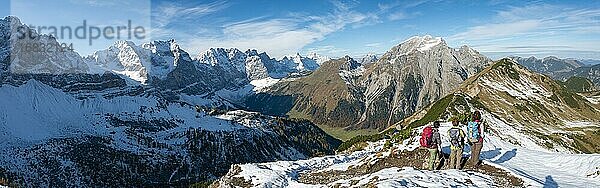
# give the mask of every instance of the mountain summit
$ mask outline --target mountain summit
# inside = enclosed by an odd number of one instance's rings
[[[470,76],[476,74],[489,64],[490,60],[469,47],[464,46],[458,49],[451,48],[439,37],[424,36],[422,37],[413,37],[394,47],[373,63],[356,66],[350,69],[343,68],[347,61],[342,59],[325,62],[316,72],[308,76],[295,80],[281,82],[271,87],[267,92],[260,94],[262,100],[282,100],[281,96],[291,96],[290,101],[281,104],[294,104],[285,108],[277,108],[281,111],[274,112],[263,106],[253,106],[255,110],[276,114],[287,114],[293,117],[300,117],[307,118],[321,125],[349,130],[365,129],[380,130],[410,115],[451,92]]]
[[[484,114],[484,120],[488,121],[490,131],[507,141],[516,145],[527,145],[527,149],[534,149],[542,151],[555,151],[581,153],[598,153],[598,143],[592,140],[598,139],[593,127],[600,124],[600,119],[598,115],[599,107],[597,97],[585,96],[570,91],[562,85],[545,75],[533,72],[511,59],[505,58],[496,62],[491,66],[466,80],[456,91],[431,105],[426,112],[419,113],[407,119],[399,125],[408,126],[419,126],[434,120],[449,118],[478,110]],[[413,121],[420,118],[420,121]]]
[[[391,51],[393,51],[397,54],[403,55],[414,52],[415,50],[420,52],[424,52],[430,50],[435,47],[439,45],[440,46],[447,46],[446,42],[440,37],[433,37],[429,35],[424,35],[426,36],[414,36],[406,40],[399,45],[392,49]]]

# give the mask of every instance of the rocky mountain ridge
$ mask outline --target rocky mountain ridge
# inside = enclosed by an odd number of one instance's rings
[[[220,105],[233,106],[219,94],[241,90],[245,93],[251,79],[255,79],[261,75],[259,71],[247,71],[247,64],[262,64],[262,59],[273,61],[266,54],[249,51],[245,53],[233,50],[221,55],[219,50],[194,60],[173,41],[158,41],[138,46],[130,42],[119,41],[107,49],[99,51],[83,59],[75,52],[38,53],[32,56],[18,44],[45,42],[58,43],[53,37],[45,35],[25,41],[14,37],[11,24],[22,25],[16,17],[8,17],[0,21],[0,98],[9,100],[0,100],[0,179],[18,186],[46,187],[51,186],[67,187],[72,186],[186,186],[192,183],[212,180],[226,173],[231,164],[263,161],[294,160],[332,153],[340,143],[308,121],[262,115],[258,113],[237,110],[225,112]]]
[[[410,127],[423,125],[439,119],[445,120],[455,117],[461,117],[476,110],[480,110],[489,121],[490,132],[494,132],[503,139],[516,145],[522,145],[532,141],[532,146],[536,146],[541,150],[552,150],[564,152],[585,153],[598,153],[598,136],[597,131],[600,124],[599,114],[600,110],[596,96],[586,96],[570,91],[563,85],[549,77],[529,70],[515,61],[507,58],[498,61],[478,74],[468,79],[454,92],[428,107],[428,110],[416,114],[397,124],[401,127]],[[502,124],[511,128],[501,127]]]
[[[257,97],[269,104],[286,104],[275,111],[264,106],[250,104],[250,109],[261,111],[272,114],[286,114],[292,117],[306,118],[323,126],[341,128],[347,130],[368,129],[381,130],[419,110],[449,93],[470,76],[475,74],[489,64],[490,60],[469,47],[465,46],[456,49],[448,47],[443,39],[429,36],[411,38],[399,45],[394,47],[375,62],[363,65],[348,57],[326,62],[317,71],[305,77],[288,81],[282,81],[270,87],[266,92],[260,93],[246,101],[256,101]]]
[[[571,71],[581,67],[585,66],[585,64],[578,60],[572,59],[561,59],[554,56],[550,56],[539,59],[533,56],[527,58],[515,56],[511,56],[510,58],[516,61],[520,64],[535,72],[547,75],[554,78],[558,78],[559,74],[564,74]]]

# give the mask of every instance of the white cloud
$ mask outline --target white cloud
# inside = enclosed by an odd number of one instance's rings
[[[321,46],[313,48],[307,49],[307,52],[311,53],[324,54],[334,54],[347,53],[348,51],[349,50],[339,48],[332,45],[324,45],[326,46]]]
[[[382,45],[382,43],[378,43],[380,42],[376,43],[373,43],[365,44],[365,47],[378,47]]]
[[[200,4],[193,6],[187,5],[183,6],[176,3],[168,2],[163,3],[157,6],[156,5],[157,9],[153,13],[153,19],[155,26],[159,28],[164,27],[169,23],[176,21],[184,21],[188,19],[196,19],[227,8],[229,4],[223,1],[216,1],[210,3],[204,4]]]
[[[316,41],[322,40],[329,34],[342,30],[347,27],[359,27],[370,24],[377,23],[378,19],[377,15],[357,12],[352,10],[352,5],[346,4],[339,2],[333,2],[335,9],[330,13],[318,16],[311,15],[305,16],[294,14],[287,18],[279,18],[275,19],[259,18],[224,24],[221,31],[218,35],[214,35],[188,36],[189,40],[184,41],[183,45],[184,47],[201,51],[206,49],[215,47],[247,49],[255,49],[268,52],[270,56],[280,57],[301,51],[303,47]],[[331,54],[332,50],[324,51],[325,52]],[[336,52],[341,52],[341,50],[336,50]]]
[[[516,54],[529,53],[542,53],[562,51],[563,54],[568,52],[577,56],[575,52],[579,51],[586,54],[592,51],[597,51],[600,58],[600,46],[597,45],[600,41],[599,37],[589,37],[589,35],[595,35],[600,34],[600,9],[580,8],[576,8],[565,6],[559,6],[544,4],[537,4],[535,5],[520,7],[512,7],[506,10],[498,11],[494,18],[491,19],[491,23],[486,23],[470,27],[463,31],[447,38],[450,43],[457,43],[468,44],[483,52],[508,54],[512,52]],[[545,48],[510,48],[514,46],[541,46]],[[596,45],[589,45],[593,43]]]
[[[402,11],[398,11],[394,13],[391,13],[388,17],[388,19],[393,21],[398,20],[400,20],[408,18],[408,16]]]
[[[467,31],[454,35],[449,38],[451,40],[470,40],[487,39],[492,38],[513,36],[518,34],[522,34],[536,29],[541,24],[539,20],[525,20],[509,23],[505,23],[487,24],[478,26],[470,27]]]

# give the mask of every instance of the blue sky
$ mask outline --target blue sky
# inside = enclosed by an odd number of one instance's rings
[[[404,0],[374,1],[265,1],[159,1],[137,0],[132,1],[116,0],[58,0],[51,3],[39,0],[2,2],[7,5],[0,9],[1,15],[17,15],[25,24],[42,25],[80,25],[84,19],[90,24],[98,26],[110,26],[123,25],[128,20],[147,29],[148,37],[142,40],[133,39],[137,43],[158,40],[174,39],[187,51],[194,55],[211,47],[235,47],[243,50],[251,48],[266,52],[275,57],[299,52],[303,54],[314,52],[333,57],[348,55],[358,57],[368,53],[383,53],[411,36],[427,34],[444,38],[450,46],[468,45],[493,58],[509,55],[534,56],[542,57],[550,55],[564,57],[600,59],[600,1],[506,1],[502,0],[480,1],[429,1],[425,0],[409,1]],[[79,52],[86,55],[110,45],[114,40],[97,40],[90,47],[87,40],[60,40],[74,43]]]

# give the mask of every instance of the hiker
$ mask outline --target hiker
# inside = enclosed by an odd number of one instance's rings
[[[455,119],[455,120],[452,121],[452,127],[448,130],[448,134],[450,139],[450,148],[451,150],[449,162],[449,168],[454,169],[460,169],[460,168],[462,157],[463,150],[464,146],[465,132],[461,129],[459,121]]]
[[[436,166],[436,162],[438,161],[438,151],[439,151],[438,147],[441,146],[441,139],[438,130],[440,123],[437,121],[433,123],[433,126],[428,126],[424,128],[420,141],[421,146],[427,149],[428,149],[430,155],[428,161],[427,165],[429,170],[434,170]]]
[[[473,114],[470,122],[468,122],[467,129],[468,134],[469,142],[471,146],[471,157],[469,161],[472,166],[476,168],[477,168],[479,164],[479,160],[480,152],[482,148],[483,144],[484,132],[485,131],[483,122],[481,120],[481,115],[479,111],[475,111]]]

